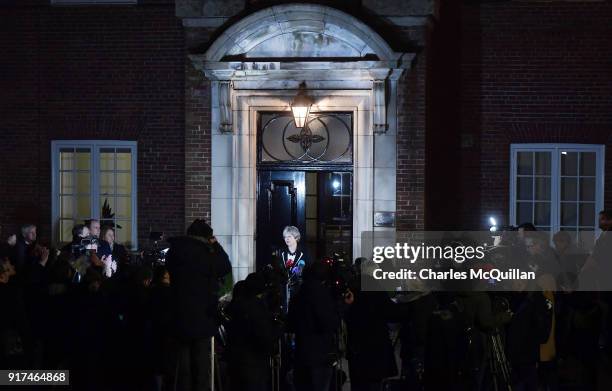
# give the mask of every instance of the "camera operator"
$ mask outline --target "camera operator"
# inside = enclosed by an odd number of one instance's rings
[[[168,239],[170,246],[166,260],[171,282],[171,298],[174,315],[173,327],[178,346],[176,368],[177,379],[175,379],[178,390],[191,390],[195,391],[206,390],[209,384],[209,377],[208,373],[210,338],[215,335],[218,327],[217,314],[220,280],[231,272],[231,265],[226,253],[213,235],[213,229],[202,220],[197,219],[188,227],[187,235]]]
[[[340,322],[340,317],[335,295],[329,285],[330,277],[330,267],[322,262],[315,262],[305,269],[303,275],[303,283],[300,289],[291,300],[289,307],[289,330],[295,334],[295,358],[294,383],[298,391],[329,391],[333,373],[333,365],[336,360],[337,347],[336,336]]]
[[[71,243],[68,244],[61,248],[59,258],[60,260],[68,262],[79,274],[77,278],[84,276],[88,267],[92,266],[100,271],[102,270],[104,263],[97,254],[98,245],[96,240],[91,238],[89,230],[84,224],[78,224],[73,227],[72,232],[73,237]]]
[[[83,224],[78,224],[72,227],[72,241],[60,249],[60,254],[68,253],[72,253],[74,248],[80,247],[82,239],[89,237],[89,229]]]
[[[227,312],[230,318],[228,326],[228,346],[229,368],[231,383],[231,389],[235,391],[265,391],[267,387],[268,376],[270,372],[270,359],[282,334],[282,325],[268,307],[265,298],[266,288],[264,275],[253,273],[248,276],[244,282],[240,282],[234,287],[233,296]]]
[[[99,240],[101,232],[101,228],[100,221],[95,219],[90,219],[85,222],[86,226],[89,230],[90,236],[94,238]]]

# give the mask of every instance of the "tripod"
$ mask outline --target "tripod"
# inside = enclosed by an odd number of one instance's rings
[[[280,337],[278,341],[277,351],[270,357],[271,379],[271,391],[280,391],[281,384],[280,379],[282,359],[282,347],[283,341]]]
[[[510,375],[510,366],[506,357],[505,351],[499,331],[497,331],[489,336],[488,352],[489,366],[493,383],[493,391],[499,391],[503,390],[508,391],[512,391]]]

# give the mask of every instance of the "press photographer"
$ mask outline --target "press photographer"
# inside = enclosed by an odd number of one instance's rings
[[[176,365],[176,390],[206,390],[209,384],[208,366],[210,338],[216,334],[218,326],[218,318],[217,313],[219,294],[222,279],[231,272],[231,265],[226,253],[214,236],[212,228],[202,220],[198,219],[189,226],[186,236],[169,238],[170,248],[167,254],[166,261],[171,283],[171,303],[174,314],[173,331],[178,341]]]
[[[75,270],[78,274],[77,278],[84,276],[88,268],[91,266],[100,270],[104,269],[104,261],[97,255],[98,243],[97,239],[91,237],[89,229],[83,224],[76,224],[72,230],[72,241],[68,244],[61,248],[58,259],[69,263]]]

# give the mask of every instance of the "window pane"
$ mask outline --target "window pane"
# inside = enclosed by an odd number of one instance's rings
[[[74,192],[73,173],[74,172],[61,172],[60,175],[60,193],[63,194],[71,194]]]
[[[70,242],[72,239],[72,229],[74,225],[74,221],[71,219],[60,219],[59,223],[60,237],[60,241],[63,242]]]
[[[91,154],[89,150],[90,149],[77,149],[76,154],[76,169],[79,170],[89,170],[90,168]]]
[[[306,125],[302,128],[296,128],[293,117],[289,112],[271,112],[261,114],[258,132],[260,141],[260,150],[258,154],[260,161],[283,161],[295,164],[313,163],[318,161],[333,162],[352,162],[352,113],[311,113]]]
[[[77,189],[76,189],[78,194],[89,194],[90,192],[90,174],[88,173],[83,173],[79,172],[76,174],[77,182]]]
[[[73,170],[74,168],[74,156],[73,149],[63,148],[60,151],[60,170]]]
[[[115,193],[114,188],[114,174],[112,173],[100,173],[100,191],[101,195],[113,194]]]
[[[580,222],[579,222],[581,226],[595,226],[595,205],[591,204],[581,203],[580,206]]]
[[[119,149],[117,150],[116,159],[116,169],[119,170],[125,170],[130,171],[131,169],[131,164],[132,162],[131,153],[130,149]]]
[[[536,152],[535,155],[536,165],[536,169],[535,171],[536,175],[551,175],[551,152]]]
[[[578,152],[561,152],[561,175],[576,176],[578,173],[577,168],[577,164]]]
[[[582,152],[580,158],[581,156],[580,165],[580,175],[587,176],[596,176],[595,152]]]
[[[77,196],[77,216],[79,219],[82,218],[86,218],[90,217],[91,213],[91,207],[90,196]]]
[[[536,186],[535,191],[535,200],[551,200],[551,178],[535,178],[535,182]]]
[[[533,177],[518,177],[517,180],[517,198],[520,200],[533,200]]]
[[[533,152],[517,152],[517,175],[533,175]]]
[[[517,214],[516,221],[517,225],[524,223],[532,223],[533,221],[532,206],[532,202],[517,202]]]
[[[131,197],[117,197],[115,200],[116,210],[114,211],[115,215],[115,218],[130,218],[131,216]]]
[[[595,178],[580,178],[580,201],[595,201]]]
[[[577,226],[577,203],[561,203],[561,224],[565,226]]]
[[[577,178],[561,178],[561,201],[573,201],[577,200]]]
[[[74,197],[72,196],[61,196],[60,199],[60,217],[69,218],[73,218],[74,216]]]
[[[101,149],[100,158],[100,170],[114,170],[114,157],[115,159],[114,149],[104,148],[105,149]]]
[[[115,233],[116,241],[128,247],[131,245],[131,220],[118,220],[115,222],[116,226]]]
[[[117,187],[116,190],[116,194],[131,194],[131,173],[117,173],[116,176],[116,183]]]
[[[550,225],[550,203],[535,203],[535,214],[534,225]]]

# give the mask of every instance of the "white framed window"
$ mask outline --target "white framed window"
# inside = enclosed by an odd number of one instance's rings
[[[71,230],[74,225],[92,218],[100,220],[101,225],[114,225],[116,240],[130,248],[137,249],[137,143],[133,141],[81,140],[52,140],[52,227],[54,240],[61,243],[70,242],[72,237]]]
[[[598,232],[598,212],[603,209],[604,179],[604,146],[585,144],[511,144],[510,223],[514,225],[525,223],[532,223],[539,229],[555,232],[563,230],[575,233],[577,239],[581,237],[581,233]]]

